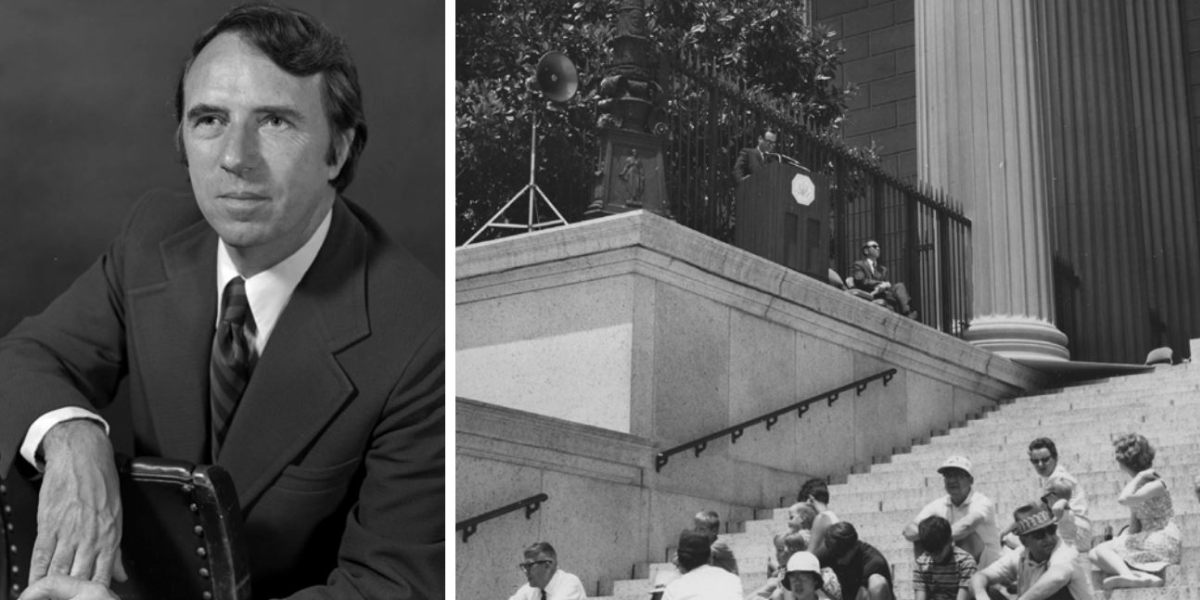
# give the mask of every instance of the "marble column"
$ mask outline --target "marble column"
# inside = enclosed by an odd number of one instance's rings
[[[972,251],[973,317],[965,337],[974,344],[1010,358],[1068,359],[1067,338],[1054,324],[1048,197],[1037,66],[1034,54],[1034,0],[916,0],[917,114],[919,173],[922,180],[946,191],[962,203],[972,222]]]
[[[1140,124],[1135,102],[1143,96],[1143,86],[1133,85],[1133,73],[1167,64],[1160,55],[1146,62],[1148,69],[1136,69],[1132,55],[1127,12],[1139,12],[1161,3],[1156,0],[1131,4],[1123,0],[1059,0],[1036,3],[1037,61],[1040,71],[1045,157],[1051,220],[1051,242],[1056,272],[1055,289],[1058,326],[1069,336],[1074,360],[1141,363],[1150,347],[1149,273],[1153,265],[1147,258],[1142,208],[1158,201],[1143,193],[1138,174],[1145,172],[1145,144],[1156,136],[1145,134],[1152,129]]]

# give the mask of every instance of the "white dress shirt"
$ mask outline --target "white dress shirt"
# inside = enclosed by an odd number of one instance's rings
[[[256,354],[261,356],[273,329],[296,287],[314,261],[328,233],[333,211],[329,210],[318,227],[304,245],[279,263],[245,280],[246,295],[256,324],[256,332],[253,339]],[[27,432],[20,449],[21,456],[40,471],[43,467],[36,459],[36,453],[46,433],[54,426],[65,421],[79,419],[92,420],[102,425],[108,434],[110,428],[107,422],[94,412],[78,407],[66,407],[50,411],[36,419]],[[216,286],[218,313],[225,285],[238,274],[224,240],[219,240],[217,253]]]
[[[545,586],[546,600],[582,600],[587,597],[582,583],[577,576],[558,569]],[[509,600],[541,600],[541,589],[533,587],[526,583],[513,594]]]
[[[685,573],[667,585],[661,600],[742,600],[743,594],[740,578],[720,568],[709,565],[702,565]]]
[[[974,533],[978,535],[984,545],[984,549],[977,561],[979,568],[985,568],[1000,557],[1000,539],[994,503],[984,495],[972,490],[960,505],[955,506],[948,495],[933,501],[922,509],[914,521],[918,523],[931,516],[942,516],[952,525],[957,521],[969,515],[977,515],[981,520],[974,528]]]

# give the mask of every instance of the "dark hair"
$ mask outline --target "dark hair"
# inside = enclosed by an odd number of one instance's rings
[[[556,550],[548,542],[540,541],[532,544],[524,550],[523,554],[527,556],[535,556],[539,554],[544,554],[548,556],[552,559],[557,560]]]
[[[678,564],[685,572],[709,563],[711,555],[711,542],[707,536],[702,533],[691,530],[685,530],[680,534],[677,554]]]
[[[805,481],[800,488],[797,498],[798,502],[806,502],[810,496],[815,498],[820,502],[824,504],[829,504],[829,493],[827,484],[824,480],[816,478],[812,478]]]
[[[1047,449],[1053,459],[1057,460],[1058,455],[1055,443],[1050,439],[1046,437],[1040,437],[1033,440],[1029,445],[1028,449],[1030,453],[1037,449]]]
[[[1155,451],[1147,439],[1139,434],[1132,433],[1120,437],[1113,441],[1116,460],[1136,473],[1152,467]]]
[[[923,550],[933,553],[942,551],[952,540],[951,527],[947,519],[937,515],[928,517],[920,522],[918,526],[918,540]]]
[[[830,526],[826,531],[824,535],[824,544],[833,558],[839,558],[843,556],[848,552],[854,549],[858,542],[858,538],[856,530],[853,525],[845,521],[841,521]]]
[[[233,8],[195,41],[178,80],[174,104],[177,125],[176,144],[186,165],[186,158],[182,145],[182,131],[184,112],[184,80],[197,56],[219,33],[236,32],[242,39],[262,52],[279,68],[296,77],[322,74],[322,104],[331,129],[331,140],[325,159],[327,164],[334,165],[338,159],[337,146],[340,136],[353,130],[354,134],[345,163],[331,184],[340,193],[353,181],[357,162],[366,144],[368,133],[357,70],[344,41],[333,34],[312,16],[298,10],[266,4],[254,3]]]
[[[824,578],[821,573],[807,572],[797,572],[798,573],[809,577],[814,581],[814,590],[823,590],[824,582]],[[791,592],[790,573],[785,572],[783,580],[783,587]]]

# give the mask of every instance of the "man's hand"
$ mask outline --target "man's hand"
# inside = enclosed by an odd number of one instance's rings
[[[41,579],[36,583],[27,588],[20,596],[18,600],[120,600],[104,585],[99,583],[62,575],[51,575]]]
[[[29,582],[31,587],[47,575],[68,575],[74,579],[94,582],[106,591],[112,577],[122,581],[127,578],[119,554],[122,520],[118,477],[111,444],[102,427],[89,420],[73,420],[54,425],[42,440],[46,464],[38,505],[38,534],[33,550]],[[55,590],[68,589],[62,578],[55,578],[46,589]],[[105,596],[86,595],[79,598],[101,598]],[[89,586],[82,592],[95,593]],[[43,596],[53,598],[75,596]]]

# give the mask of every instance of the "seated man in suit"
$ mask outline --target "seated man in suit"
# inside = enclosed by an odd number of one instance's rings
[[[881,297],[896,311],[910,318],[917,319],[917,311],[910,307],[911,299],[903,282],[892,283],[888,281],[888,269],[879,262],[880,250],[879,244],[873,240],[868,240],[862,247],[862,252],[865,258],[854,263],[851,271],[855,287],[870,293],[874,297]]]
[[[0,469],[7,476],[14,461],[25,461],[43,471],[34,557],[24,598],[113,598],[106,584],[125,575],[120,556],[122,509],[108,425],[93,411],[113,400],[122,381],[128,382],[135,454],[217,464],[227,470],[238,489],[255,598],[431,598],[444,596],[444,309],[442,285],[364,211],[342,196],[368,137],[357,71],[344,43],[308,14],[271,5],[247,5],[232,9],[196,41],[178,82],[175,98],[176,135],[192,187],[190,194],[152,192],[139,202],[122,231],[98,261],[40,315],[24,320],[0,344]]]
[[[762,169],[764,164],[773,160],[766,154],[774,150],[777,140],[777,134],[771,130],[767,130],[758,137],[757,147],[742,149],[736,161],[733,172],[738,181],[745,179]]]

